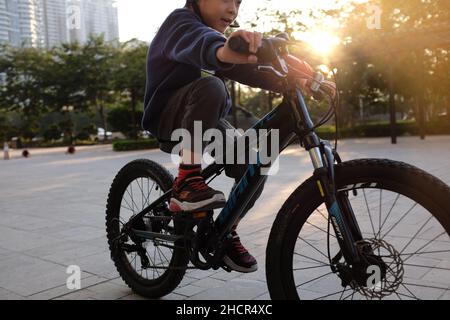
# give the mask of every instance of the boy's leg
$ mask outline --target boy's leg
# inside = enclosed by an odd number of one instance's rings
[[[173,131],[177,129],[186,129],[191,135],[191,145],[182,150],[182,162],[179,168],[179,173],[173,187],[173,196],[171,200],[170,209],[175,212],[181,211],[192,212],[206,211],[224,207],[226,200],[224,194],[209,187],[201,176],[201,162],[204,144],[201,137],[194,137],[194,122],[198,121],[202,123],[202,135],[206,130],[217,127],[219,119],[229,104],[229,96],[223,81],[216,77],[205,77],[197,80],[177,91],[168,102],[167,108],[163,111],[161,124],[159,128],[160,136],[165,140],[169,140]],[[202,150],[195,151],[193,138],[201,139]]]
[[[227,164],[225,167],[225,172],[228,177],[233,178],[235,182],[232,188],[232,191],[236,187],[239,182],[246,172],[247,168],[247,164]],[[243,211],[241,218],[242,219],[254,205],[261,195],[264,189],[266,181],[257,189],[252,200],[247,205]],[[234,126],[232,125],[226,120],[222,118],[220,119],[218,128],[220,129],[225,137],[226,130],[235,130]],[[225,152],[227,146],[224,146],[223,155]],[[232,141],[228,141],[229,144]],[[237,152],[235,149],[235,154]]]
[[[233,270],[245,273],[249,273],[257,271],[258,267],[257,261],[242,244],[239,236],[237,232],[237,228],[240,221],[245,215],[254,205],[256,201],[261,195],[264,188],[265,182],[257,189],[252,201],[249,202],[245,208],[241,217],[232,228],[231,235],[233,239],[230,247],[223,260],[225,264]],[[226,164],[225,169],[226,175],[231,178],[236,179],[232,191],[236,186],[244,175],[247,169],[247,164]],[[222,118],[219,122],[219,127],[224,137],[227,129],[235,129],[229,122]],[[222,154],[225,154],[226,149],[226,143],[223,147]],[[228,141],[226,142],[230,143],[233,141]]]

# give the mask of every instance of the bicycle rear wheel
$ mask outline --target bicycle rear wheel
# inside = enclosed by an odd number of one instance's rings
[[[131,162],[121,169],[115,178],[111,186],[107,202],[106,219],[107,236],[112,259],[120,275],[126,284],[137,294],[150,298],[159,298],[173,291],[183,279],[189,260],[182,243],[169,243],[160,240],[134,241],[128,238],[121,239],[122,226],[131,218],[160,197],[172,187],[173,177],[165,168],[152,161],[144,159]],[[168,203],[164,203],[163,206],[152,211],[136,223],[135,229],[173,235],[182,228],[179,222],[173,220],[168,209]],[[139,254],[136,248],[142,249]]]
[[[355,266],[346,266],[344,259],[338,255],[340,250],[322,198],[315,180],[311,178],[304,183],[293,193],[280,210],[271,231],[266,254],[266,272],[270,295],[274,299],[450,299],[450,188],[440,180],[413,166],[403,163],[386,160],[369,159],[352,161],[336,165],[336,185],[339,192],[347,193],[364,239],[358,245],[375,268],[365,271],[369,279],[360,280],[361,270],[357,272]],[[369,278],[372,273],[377,277]]]

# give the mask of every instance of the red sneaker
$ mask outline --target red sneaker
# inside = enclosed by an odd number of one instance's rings
[[[172,196],[169,208],[171,212],[196,212],[207,211],[224,207],[226,203],[226,199],[224,193],[213,189],[208,186],[202,176],[197,174],[186,175],[185,179],[180,182],[177,178],[174,182]]]
[[[238,235],[236,231],[232,231],[233,240],[231,245],[223,260],[226,265],[233,270],[243,273],[251,273],[257,271],[258,267],[256,259],[254,258],[242,244]]]

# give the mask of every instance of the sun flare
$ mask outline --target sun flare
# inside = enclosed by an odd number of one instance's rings
[[[329,56],[340,42],[340,39],[335,35],[329,32],[325,31],[313,31],[304,36],[305,41],[310,47],[313,51],[322,56]]]

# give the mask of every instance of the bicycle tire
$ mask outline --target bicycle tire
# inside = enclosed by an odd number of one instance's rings
[[[362,159],[346,162],[336,165],[336,185],[338,190],[350,186],[357,186],[377,185],[377,188],[394,191],[415,201],[430,212],[438,221],[446,233],[450,234],[450,187],[437,178],[416,167],[405,163],[381,159]],[[266,276],[271,298],[278,300],[296,300],[300,298],[294,283],[292,267],[293,259],[293,252],[297,238],[308,218],[323,202],[315,179],[311,177],[295,190],[279,211],[271,230],[266,251]]]

